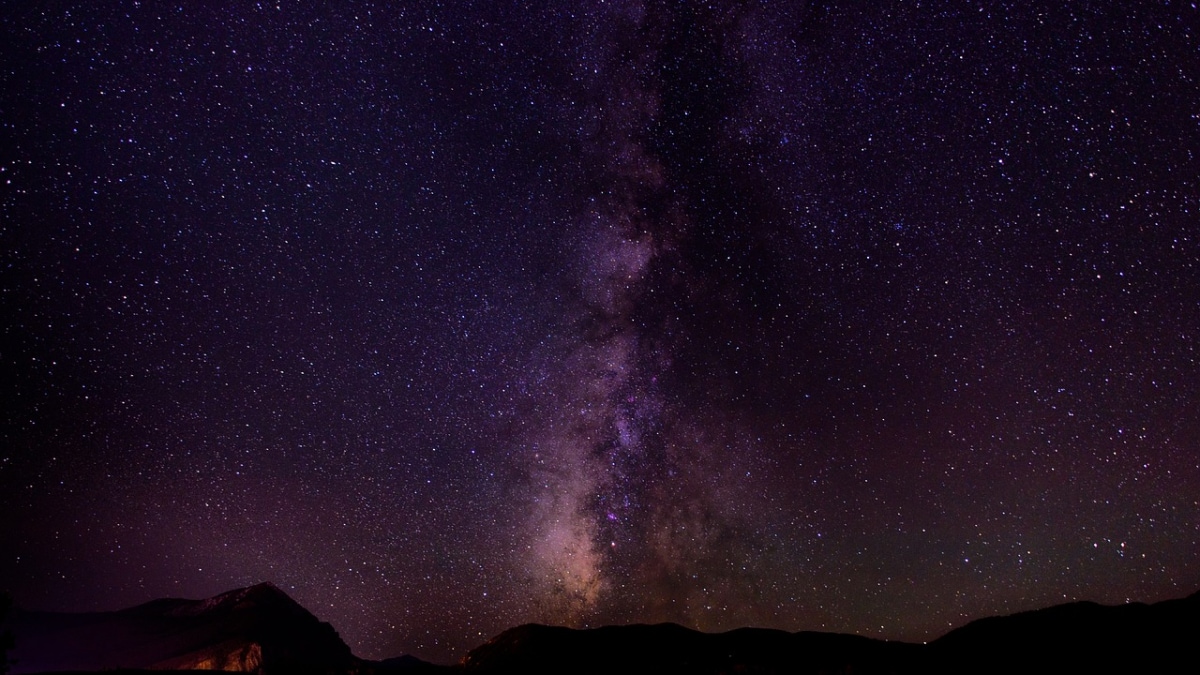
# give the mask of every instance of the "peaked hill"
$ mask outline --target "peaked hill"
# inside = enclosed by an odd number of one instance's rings
[[[120,668],[147,669],[300,672],[341,672],[353,668],[358,662],[330,624],[322,622],[272,584],[264,583],[201,600],[161,599],[119,611],[76,614],[14,611],[13,623],[17,638],[12,657],[15,661],[13,674],[53,671],[90,671]]]

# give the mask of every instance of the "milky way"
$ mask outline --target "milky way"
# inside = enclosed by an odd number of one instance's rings
[[[684,198],[655,146],[663,139],[658,125],[667,101],[658,78],[664,60],[684,56],[664,37],[683,32],[670,13],[638,6],[620,6],[590,19],[612,33],[591,48],[582,78],[589,80],[585,115],[598,121],[579,141],[586,162],[594,168],[586,210],[571,224],[576,233],[568,238],[574,277],[567,280],[561,340],[549,345],[548,392],[539,403],[528,451],[531,514],[528,570],[533,570],[535,596],[546,599],[546,620],[569,623],[619,621],[627,617],[697,620],[696,604],[707,602],[710,560],[705,560],[712,536],[733,536],[720,487],[728,479],[714,461],[712,443],[675,401],[666,400],[659,380],[672,366],[678,327],[664,303],[680,301],[690,286],[674,279],[688,267],[678,248],[690,225]],[[578,36],[583,44],[597,38]]]
[[[342,3],[331,9],[243,3],[217,9],[124,4],[100,10],[66,2],[0,18],[0,308],[1,312],[0,585],[32,609],[109,610],[164,596],[200,597],[270,579],[336,628],[360,656],[412,654],[447,663],[505,628],[532,620],[571,625],[674,621],[709,631],[752,625],[927,641],[970,619],[1076,599],[1157,601],[1200,588],[1200,376],[1200,157],[1200,12],[1190,3],[788,3],[720,3]]]

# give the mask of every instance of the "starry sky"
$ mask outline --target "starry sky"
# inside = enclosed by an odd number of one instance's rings
[[[272,3],[61,2],[14,5],[0,14],[0,580],[25,608],[106,611],[165,596],[198,598],[269,579],[336,628],[360,657],[408,654],[447,663],[509,626],[532,621],[573,625],[673,621],[711,632],[747,625],[926,641],[974,618],[1079,599],[1156,601],[1200,590],[1200,13],[1194,2],[662,2],[647,0]]]

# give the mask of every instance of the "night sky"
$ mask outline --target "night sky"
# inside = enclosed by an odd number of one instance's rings
[[[164,596],[198,598],[269,579],[335,627],[360,657],[409,654],[448,663],[507,627],[533,621],[574,625],[673,621],[711,632],[747,625],[926,641],[972,619],[1084,598],[1109,603],[1177,598],[1200,589],[1200,16],[1195,2],[483,2],[269,3],[16,3],[0,15],[0,581],[24,608],[107,611]]]

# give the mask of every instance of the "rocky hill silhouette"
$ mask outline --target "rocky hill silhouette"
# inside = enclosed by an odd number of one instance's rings
[[[124,669],[213,670],[284,672],[348,672],[359,664],[331,625],[324,623],[269,582],[235,590],[204,600],[161,599],[120,611],[76,614],[44,612],[15,612],[12,620],[16,637],[13,673]]]

